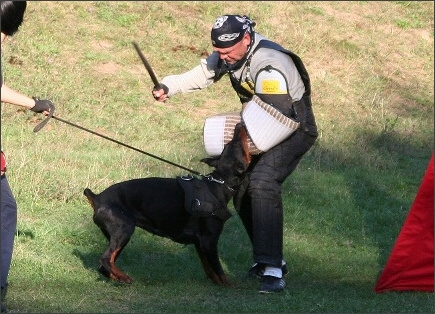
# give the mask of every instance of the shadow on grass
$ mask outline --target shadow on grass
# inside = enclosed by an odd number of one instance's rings
[[[364,218],[368,231],[375,243],[378,243],[380,255],[379,261],[381,268],[386,261],[401,229],[417,192],[433,150],[433,137],[425,143],[415,143],[409,138],[404,138],[395,132],[385,133],[378,135],[365,131],[364,136],[368,147],[373,148],[374,153],[380,156],[378,164],[373,165],[371,170],[361,169],[358,179],[359,184],[351,186],[357,208]],[[364,161],[357,160],[356,167]],[[347,178],[350,183],[355,178]],[[378,181],[384,177],[386,181]]]
[[[133,235],[130,241],[119,256],[116,262],[116,266],[123,272],[132,278],[134,282],[141,281],[150,281],[157,282],[171,280],[203,279],[205,276],[201,263],[193,245],[182,245],[165,238],[146,233],[141,230],[137,229]],[[79,258],[86,269],[98,272],[100,257],[108,247],[108,243],[101,233],[101,247],[99,243],[98,248],[86,248],[81,250],[77,248],[73,250],[72,254]],[[100,279],[105,279],[106,277],[100,274]]]
[[[36,238],[35,237],[34,233],[32,232],[34,231],[24,230],[19,230],[21,229],[17,230],[16,236],[21,237],[32,239]]]
[[[378,247],[378,275],[382,271],[407,216],[422,179],[433,150],[433,132],[429,131],[419,135],[419,140],[410,137],[405,137],[396,131],[378,133],[363,129],[358,131],[352,130],[356,134],[360,134],[355,145],[355,151],[362,152],[359,154],[323,149],[320,145],[316,145],[302,164],[306,168],[317,162],[320,172],[326,176],[330,173],[340,185],[336,188],[342,190],[334,194],[334,187],[314,181],[316,200],[309,200],[308,204],[317,206],[317,215],[313,213],[312,224],[318,226],[319,233],[324,232],[337,239],[338,245],[348,245],[350,249],[354,243]],[[305,261],[301,266],[301,272],[305,265],[314,265],[309,261]],[[320,200],[326,200],[323,208]],[[328,278],[325,274],[320,278]],[[377,278],[373,278],[374,285]],[[342,193],[348,195],[338,195]]]

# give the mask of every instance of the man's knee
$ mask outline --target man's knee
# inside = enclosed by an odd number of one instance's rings
[[[275,199],[281,195],[281,189],[280,185],[276,180],[268,179],[259,179],[251,178],[249,189],[249,193],[252,199],[264,198],[267,199]]]

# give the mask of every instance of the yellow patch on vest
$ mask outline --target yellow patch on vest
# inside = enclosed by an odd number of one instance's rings
[[[280,90],[280,82],[277,80],[263,80],[261,83],[261,90],[263,94],[281,94],[284,92]]]

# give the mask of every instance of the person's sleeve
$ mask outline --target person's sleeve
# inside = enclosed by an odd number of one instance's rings
[[[209,57],[205,59],[201,59],[201,63],[197,66],[191,70],[181,74],[177,75],[171,75],[167,76],[162,79],[161,83],[167,86],[169,91],[168,92],[169,97],[179,93],[184,93],[196,91],[207,87],[213,83],[219,56],[217,53],[212,53]]]

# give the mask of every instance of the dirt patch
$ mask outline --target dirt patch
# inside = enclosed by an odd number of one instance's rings
[[[95,67],[95,69],[98,73],[105,74],[114,74],[118,72],[120,68],[120,66],[113,62],[107,62],[109,63],[104,63],[99,65]]]
[[[93,49],[98,51],[99,50],[111,50],[113,48],[113,44],[112,43],[107,41],[103,41],[99,40],[100,41],[95,41],[91,43],[91,45]]]

